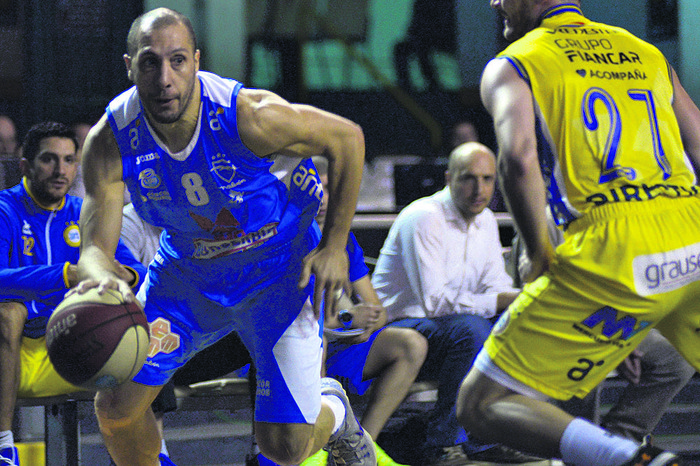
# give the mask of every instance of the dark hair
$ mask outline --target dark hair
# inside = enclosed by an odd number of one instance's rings
[[[146,20],[152,20],[152,25],[154,29],[160,29],[171,25],[182,24],[186,27],[190,36],[193,48],[193,52],[197,50],[197,42],[195,33],[191,22],[188,17],[174,10],[167,8],[157,8],[141,15],[134,20],[127,35],[127,54],[132,57],[135,55],[138,49],[138,41],[142,23]]]
[[[22,145],[22,157],[26,159],[32,164],[39,150],[40,142],[44,139],[50,137],[57,137],[68,138],[72,140],[77,151],[79,146],[75,132],[69,127],[61,123],[50,121],[39,123],[31,127],[24,138]]]

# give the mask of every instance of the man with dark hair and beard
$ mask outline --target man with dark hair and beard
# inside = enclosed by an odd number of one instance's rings
[[[0,302],[0,464],[18,466],[19,462],[11,430],[16,398],[54,396],[81,390],[64,380],[57,374],[49,360],[45,342],[45,332],[48,319],[69,288],[77,283],[77,264],[81,240],[78,224],[82,200],[66,194],[75,179],[79,160],[77,139],[73,131],[62,123],[42,122],[31,128],[24,139],[20,163],[23,179],[17,186],[0,191]],[[119,242],[115,259],[125,266],[115,264],[118,275],[133,287],[139,286],[145,274],[145,268],[133,256],[124,244]]]

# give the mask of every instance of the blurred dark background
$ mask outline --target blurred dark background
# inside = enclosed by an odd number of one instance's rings
[[[202,68],[243,81],[248,86],[270,88],[291,101],[309,103],[350,118],[363,126],[366,135],[368,161],[379,155],[413,154],[426,158],[444,157],[451,148],[449,132],[456,122],[470,119],[477,128],[482,142],[494,147],[491,124],[478,99],[478,78],[485,62],[505,45],[500,37],[500,21],[484,1],[448,0],[417,1],[365,0],[172,0],[168,1],[118,0],[0,0],[0,114],[7,114],[16,121],[20,138],[31,124],[44,119],[95,122],[110,99],[129,86],[122,58],[128,26],[137,15],[156,6],[170,6],[188,15],[195,25],[203,54]],[[679,7],[674,0],[638,0],[617,5],[613,13],[608,1],[590,0],[583,7],[591,17],[623,26],[659,45],[677,69],[679,65]]]

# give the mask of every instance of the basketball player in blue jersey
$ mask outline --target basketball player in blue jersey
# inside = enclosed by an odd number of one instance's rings
[[[85,142],[83,169],[86,195],[80,223],[84,236],[79,267],[82,281],[73,291],[80,293],[92,287],[120,290],[127,299],[135,299],[126,284],[116,276],[111,262],[120,232],[123,188],[126,183],[137,212],[147,222],[164,228],[158,253],[149,268],[147,284],[139,294],[152,329],[149,358],[135,379],[110,392],[99,392],[94,403],[98,421],[110,455],[118,466],[156,466],[161,443],[149,405],[165,382],[194,354],[236,329],[258,367],[255,427],[258,443],[264,455],[282,465],[297,464],[324,446],[331,452],[330,464],[376,465],[373,441],[360,427],[338,382],[319,378],[322,350],[317,307],[302,314],[303,303],[312,292],[316,303],[348,286],[348,260],[345,247],[358,193],[364,158],[364,140],[361,128],[346,119],[306,105],[291,104],[271,92],[244,88],[240,83],[199,70],[200,54],[190,20],[173,10],[162,8],[147,12],[133,22],[127,38],[126,68],[135,86],[114,99]],[[313,220],[320,204],[321,186],[312,162],[306,160],[295,169],[288,187],[269,172],[274,153],[304,158],[321,153],[328,159],[331,199],[322,236]],[[323,312],[330,316],[336,313],[332,306]],[[316,276],[311,290],[309,276]]]
[[[583,397],[628,355],[655,325],[695,368],[700,368],[700,335],[697,330],[700,317],[700,202],[695,174],[700,166],[700,112],[680,83],[678,77],[659,50],[622,29],[591,21],[582,14],[578,0],[492,0],[490,5],[504,17],[504,36],[515,41],[485,67],[481,84],[482,101],[494,120],[499,149],[499,171],[510,210],[535,268],[530,281],[495,326],[462,385],[458,399],[458,417],[466,428],[481,438],[561,459],[569,466],[669,466],[682,464],[678,456],[651,445],[617,437],[582,419],[574,418],[546,402],[547,398]],[[564,242],[554,250],[548,235],[545,213],[546,204],[564,232]]]

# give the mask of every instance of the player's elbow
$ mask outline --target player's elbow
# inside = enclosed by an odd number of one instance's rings
[[[539,161],[536,152],[524,151],[526,152],[506,151],[499,151],[497,167],[500,179],[515,179],[523,177],[533,169],[539,169]]]

